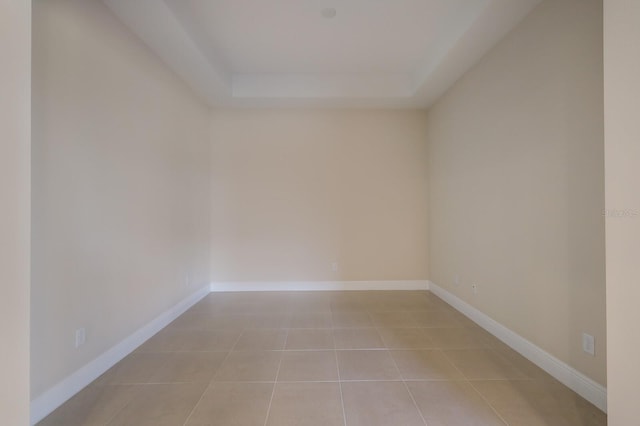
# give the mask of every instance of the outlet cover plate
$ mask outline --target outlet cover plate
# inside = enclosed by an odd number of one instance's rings
[[[583,351],[588,354],[592,356],[595,356],[595,341],[594,336],[587,334],[588,333],[583,333],[582,338],[582,343]]]

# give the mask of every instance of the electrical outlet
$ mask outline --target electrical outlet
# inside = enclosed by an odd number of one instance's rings
[[[83,345],[86,341],[86,329],[84,328],[80,328],[76,330],[75,335],[75,347],[76,349]]]
[[[478,285],[474,283],[471,286],[473,294],[478,294]]]
[[[338,270],[338,266],[339,268],[338,262],[334,262],[331,264],[331,268],[333,272],[337,272]]]
[[[590,335],[586,333],[582,333],[582,342],[583,352],[584,352],[590,355],[595,356],[595,341],[594,336]]]

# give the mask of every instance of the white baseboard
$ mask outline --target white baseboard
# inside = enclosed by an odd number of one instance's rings
[[[570,366],[491,318],[453,294],[429,281],[429,290],[493,335],[568,387],[603,411],[607,412],[607,389]]]
[[[204,297],[210,292],[209,286],[205,286],[197,292],[186,298],[151,321],[117,344],[46,391],[31,401],[30,410],[30,421],[32,425],[40,421],[89,384],[126,356]]]
[[[356,291],[377,290],[428,290],[428,280],[401,280],[399,281],[281,281],[277,282],[267,281],[259,281],[251,282],[247,281],[229,282],[211,282],[211,292],[235,292],[258,291],[348,291],[352,290]]]

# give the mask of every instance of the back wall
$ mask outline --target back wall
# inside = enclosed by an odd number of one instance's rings
[[[212,197],[211,260],[213,281],[294,281],[427,280],[427,203],[426,114],[420,111],[286,110],[224,110],[212,112]]]

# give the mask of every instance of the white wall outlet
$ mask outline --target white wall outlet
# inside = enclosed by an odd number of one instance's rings
[[[75,335],[75,348],[78,348],[83,345],[86,341],[86,329],[84,328],[80,328],[76,330]]]
[[[331,264],[331,268],[333,272],[337,272],[339,267],[338,262],[334,262]]]
[[[478,294],[478,285],[474,283],[471,286],[473,294]]]
[[[582,333],[582,342],[583,352],[584,352],[590,355],[595,356],[595,341],[594,336],[590,335],[586,333]]]
[[[457,274],[456,274],[453,279],[454,285],[459,286],[460,284],[460,276]]]

